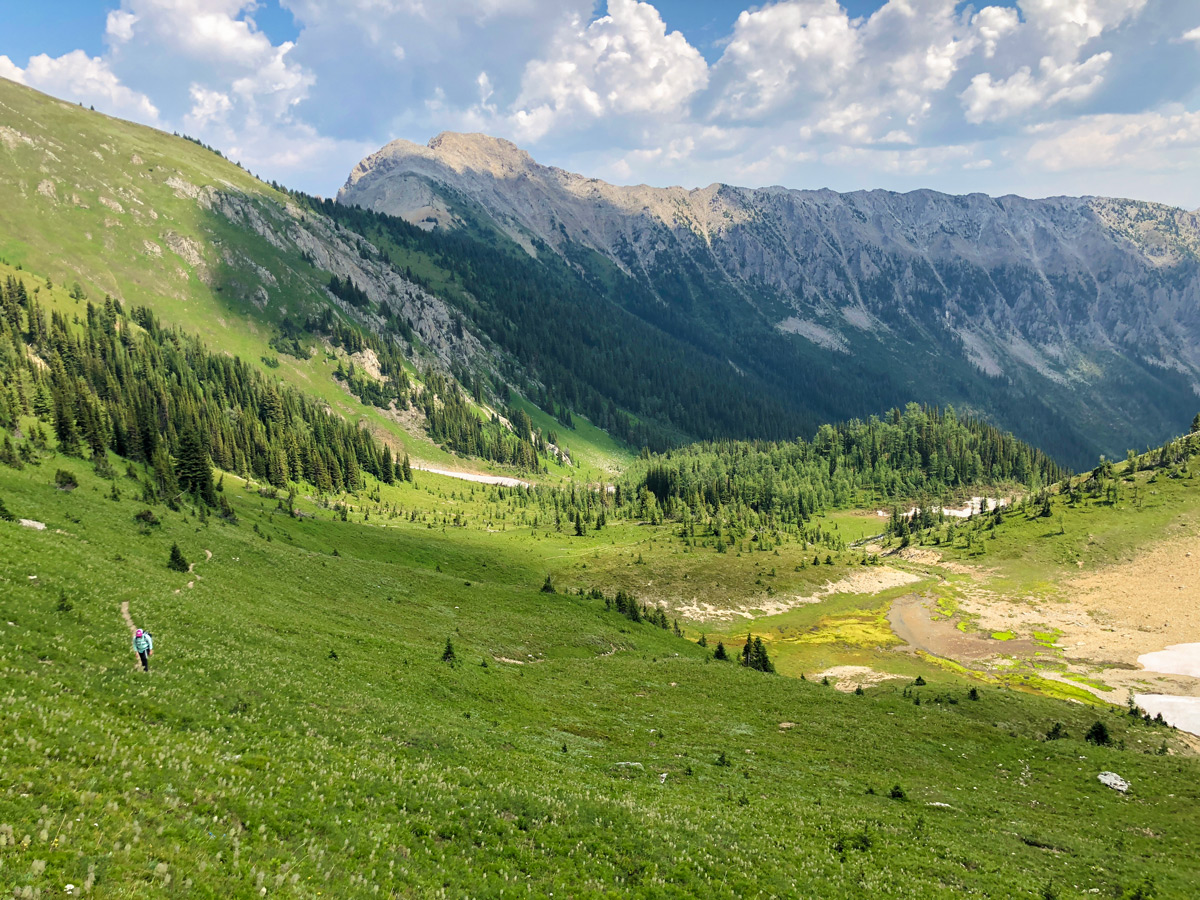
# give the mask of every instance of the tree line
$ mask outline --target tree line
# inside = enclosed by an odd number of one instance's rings
[[[102,305],[87,303],[85,319],[72,322],[56,310],[47,318],[36,296],[20,279],[9,277],[0,290],[0,426],[11,431],[21,415],[33,415],[52,427],[61,453],[89,455],[101,464],[107,451],[146,465],[151,473],[147,486],[154,498],[171,499],[185,492],[213,504],[212,466],[279,487],[303,480],[323,492],[354,491],[364,486],[367,473],[389,483],[411,471],[406,458],[398,464],[391,451],[368,432],[328,412],[324,404],[275,381],[241,359],[208,351],[198,339],[162,325],[148,308],[136,308],[128,315],[119,302],[107,297]]]

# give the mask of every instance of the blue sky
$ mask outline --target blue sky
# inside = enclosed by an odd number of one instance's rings
[[[793,0],[750,5],[719,0],[304,0],[58,0],[54,3],[9,3],[0,37],[0,75],[113,114],[196,136],[236,157],[258,174],[317,193],[332,194],[360,158],[395,137],[424,142],[442,130],[483,131],[511,139],[545,162],[617,182],[700,185],[716,182],[840,189],[929,187],[954,192],[1122,195],[1200,208],[1200,3],[1188,0]]]

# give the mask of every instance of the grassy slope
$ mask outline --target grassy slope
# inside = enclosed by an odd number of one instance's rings
[[[1164,471],[1130,471],[1127,461],[1114,466],[1119,485],[1116,503],[1103,496],[1085,495],[1079,503],[1072,503],[1063,492],[1052,497],[1051,516],[1041,517],[1034,508],[1008,516],[995,531],[995,537],[974,541],[971,548],[965,546],[965,536],[943,549],[949,557],[979,562],[994,570],[992,585],[1008,594],[1054,594],[1059,581],[1070,575],[1133,560],[1139,551],[1167,538],[1180,521],[1200,515],[1200,494],[1193,473],[1171,478]],[[1076,483],[1089,477],[1087,473],[1071,480]],[[1200,444],[1193,443],[1193,452],[1200,449]]]
[[[460,459],[436,446],[421,434],[411,434],[346,392],[332,377],[337,362],[322,352],[305,361],[276,353],[268,344],[285,314],[298,319],[329,304],[322,286],[329,276],[310,266],[288,241],[277,247],[256,232],[198,204],[188,191],[208,185],[246,197],[266,222],[278,228],[289,198],[208,150],[190,141],[67,104],[0,78],[0,226],[0,262],[22,267],[26,278],[68,287],[77,282],[94,301],[108,293],[131,305],[149,305],[164,322],[200,335],[207,344],[257,364],[264,357],[280,359],[275,375],[322,399],[344,416],[366,422],[392,444],[433,465],[456,465]],[[607,459],[614,447],[605,434],[571,431],[571,446],[584,458]],[[190,241],[200,258],[195,264],[170,248],[179,239]],[[254,302],[258,288],[268,290],[268,303]],[[0,278],[13,270],[3,266]]]
[[[399,894],[405,896],[597,895],[633,887],[646,896],[740,896],[748,892],[829,897],[1022,895],[1054,882],[1060,896],[1115,895],[1152,874],[1160,897],[1187,897],[1200,874],[1191,849],[1200,830],[1195,758],[1144,755],[1168,734],[1104,713],[989,687],[972,703],[963,685],[930,681],[919,707],[886,686],[859,697],[713,662],[688,641],[603,611],[599,602],[536,592],[563,544],[595,553],[640,540],[635,528],[578,539],[533,537],[512,522],[444,528],[432,510],[484,512],[491,490],[421,475],[418,487],[384,488],[381,500],[424,515],[363,518],[360,505],[345,524],[306,503],[298,521],[227,476],[242,522],[236,528],[159,508],[163,525],[139,531],[132,518],[140,503],[107,499],[110,488],[82,464],[60,458],[17,472],[0,468],[0,495],[14,513],[47,522],[46,532],[0,522],[3,641],[0,648],[2,730],[0,820],[14,836],[0,851],[0,881],[8,888],[82,886],[92,869],[96,895],[258,896],[261,888],[288,896]],[[118,606],[128,600],[135,620],[155,632],[158,650],[150,678],[136,673]],[[1099,714],[1126,744],[1126,750],[1093,748],[1077,739]],[[197,567],[191,576],[166,570],[167,550],[176,540]],[[1116,770],[1135,784],[1127,798],[1097,784],[1096,772]],[[69,495],[51,487],[59,466],[76,471],[81,487]],[[1053,721],[1063,721],[1073,738],[1048,744],[1038,739]],[[452,669],[439,660],[448,635],[462,664]],[[885,797],[896,782],[908,793],[905,802]]]

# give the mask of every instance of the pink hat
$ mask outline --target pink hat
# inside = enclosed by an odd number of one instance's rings
[[[136,632],[135,637],[139,637],[143,636],[143,630],[141,629],[137,629]]]

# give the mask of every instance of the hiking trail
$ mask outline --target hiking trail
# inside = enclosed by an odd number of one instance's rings
[[[128,600],[121,602],[120,609],[120,613],[125,625],[129,630],[132,638],[136,632],[136,628],[129,609],[130,604]],[[211,561],[213,555],[210,550],[204,549],[205,562]],[[189,566],[189,574],[194,568],[194,563]],[[187,586],[192,587],[195,582],[192,582]],[[180,593],[177,589],[176,593]],[[135,650],[135,657],[137,655]]]

